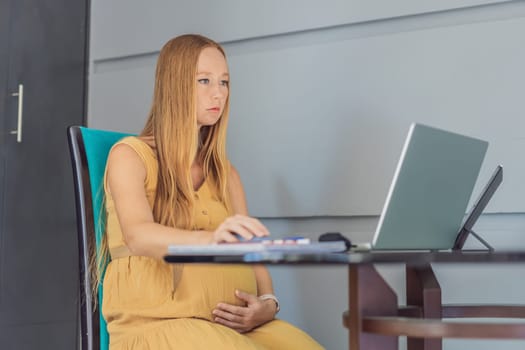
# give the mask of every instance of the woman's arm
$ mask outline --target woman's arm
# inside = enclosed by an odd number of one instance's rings
[[[262,235],[260,225],[257,220],[240,215],[229,218],[223,222],[215,232],[184,230],[159,224],[154,221],[152,210],[147,199],[144,183],[146,176],[146,171],[143,162],[136,152],[129,145],[119,144],[113,148],[109,155],[107,165],[107,188],[113,199],[124,239],[128,248],[133,255],[148,256],[156,258],[161,258],[165,255],[170,244],[208,244],[214,242],[233,242],[238,240],[231,234],[241,227],[245,230],[241,234],[250,237],[254,235]]]

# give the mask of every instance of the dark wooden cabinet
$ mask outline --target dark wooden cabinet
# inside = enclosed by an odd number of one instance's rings
[[[71,170],[66,137],[66,126],[74,124],[83,124],[86,106],[86,73],[87,61],[88,1],[48,0],[0,0],[0,255],[0,345],[6,349],[75,349],[77,345],[77,301],[78,277],[74,199]],[[19,96],[13,96],[23,84],[22,140],[18,143],[17,135],[10,133],[18,127]]]

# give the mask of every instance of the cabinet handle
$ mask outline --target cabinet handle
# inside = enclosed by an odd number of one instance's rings
[[[16,134],[17,136],[17,142],[20,143],[22,142],[22,128],[23,106],[23,84],[19,84],[18,88],[18,92],[17,92],[10,94],[14,97],[18,97],[18,113],[17,126],[17,130],[14,130],[9,133],[12,134]]]

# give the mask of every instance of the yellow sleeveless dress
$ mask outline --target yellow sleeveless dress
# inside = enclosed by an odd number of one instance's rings
[[[140,256],[131,256],[125,245],[112,198],[105,185],[107,219],[107,238],[112,259],[105,274],[102,313],[107,322],[110,339],[110,350],[184,350],[188,349],[217,350],[248,349],[259,350],[294,350],[323,349],[318,343],[301,330],[281,320],[273,320],[247,333],[241,334],[232,329],[213,322],[212,311],[220,301],[241,306],[241,301],[235,297],[234,290],[239,289],[252,294],[257,294],[257,287],[253,268],[248,265],[192,264],[170,265],[161,260]],[[229,214],[224,205],[215,199],[206,181],[195,193],[194,217],[197,229],[214,230]],[[157,178],[157,162],[155,154],[149,146],[136,137],[127,137],[119,142],[131,146],[141,158],[146,168],[145,188],[149,204],[153,207]]]

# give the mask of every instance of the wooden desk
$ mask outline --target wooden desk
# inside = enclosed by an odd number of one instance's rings
[[[252,253],[241,255],[218,256],[210,255],[188,255],[166,256],[164,260],[174,263],[252,263],[272,265],[349,265],[349,310],[343,314],[343,323],[349,330],[349,348],[353,350],[364,349],[398,349],[398,335],[407,335],[407,349],[438,350],[442,348],[442,338],[458,338],[525,339],[525,324],[446,322],[441,318],[486,317],[525,318],[525,305],[443,305],[441,299],[441,289],[431,267],[431,263],[525,263],[525,251],[505,252],[465,251],[455,252],[380,252],[325,254]],[[373,264],[404,264],[406,268],[406,294],[407,306],[399,307],[396,294],[376,270]]]

